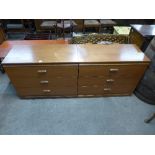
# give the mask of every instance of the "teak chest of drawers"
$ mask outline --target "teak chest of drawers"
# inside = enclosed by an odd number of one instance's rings
[[[15,46],[9,53],[3,61],[2,64],[12,83],[16,89],[18,94],[22,98],[54,97],[67,97],[90,96],[108,96],[127,95],[131,95],[135,88],[145,71],[149,63],[149,59],[134,45],[124,44],[102,45],[60,45],[56,44],[54,45]]]

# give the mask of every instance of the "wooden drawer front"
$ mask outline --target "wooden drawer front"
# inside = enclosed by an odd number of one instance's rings
[[[28,78],[14,77],[10,77],[12,82],[14,86],[19,87],[24,87],[22,88],[31,87],[37,87],[39,86],[43,88],[47,86],[62,86],[60,87],[69,86],[76,87],[77,85],[77,77],[56,77],[46,78],[42,77],[34,78],[36,77]]]
[[[28,87],[30,88],[16,88],[17,90],[17,94],[18,92],[19,96],[23,97],[34,96],[39,96],[43,97],[46,96],[44,97],[49,96],[77,96],[77,87],[49,87],[43,88],[39,87],[35,88]]]
[[[130,95],[133,91],[134,85],[130,85],[127,84],[123,85],[123,87],[119,85],[109,86],[108,85],[106,86],[107,85],[103,86],[96,85],[90,86],[79,86],[78,89],[78,95],[91,95],[98,96],[96,95],[101,96],[107,94],[128,94]]]
[[[119,85],[113,87],[107,86],[104,87],[95,85],[93,86],[79,86],[78,89],[78,95],[85,95],[100,96],[110,94],[129,94],[129,95],[131,94],[133,90],[132,86],[128,85],[125,85],[123,86],[127,88],[125,88],[118,86]]]
[[[92,86],[79,86],[78,89],[78,95],[89,95],[98,96],[102,96],[104,92],[103,87],[101,86],[96,85]]]
[[[48,65],[42,66],[44,65],[29,66],[25,66],[19,65],[21,66],[15,66],[5,67],[6,72],[8,73],[9,77],[23,77],[27,78],[32,77],[62,77],[60,76],[66,77],[70,77],[72,76],[77,77],[78,73],[78,65],[74,64],[72,65]]]
[[[106,85],[111,86],[116,85],[129,84],[127,83],[131,84],[135,84],[137,83],[139,79],[137,78],[127,78],[125,79],[121,78],[123,79],[119,78],[96,78],[90,77],[86,78],[84,77],[80,77],[78,83],[79,86],[85,86],[83,85],[90,86],[96,85],[105,86],[105,85],[108,86]]]
[[[144,72],[146,68],[146,66],[144,65],[116,65],[118,64],[114,65],[103,65],[93,64],[95,65],[89,64],[91,65],[79,65],[79,77],[95,77],[112,78],[110,77],[114,78],[118,77],[125,78],[135,78],[133,77],[139,78]]]
[[[135,88],[137,84],[139,79],[134,79],[130,78],[126,79],[122,79],[118,78],[114,79],[104,79],[100,78],[91,80],[93,79],[91,78],[80,78],[79,81],[78,89],[79,95],[96,95],[113,94],[131,94]]]

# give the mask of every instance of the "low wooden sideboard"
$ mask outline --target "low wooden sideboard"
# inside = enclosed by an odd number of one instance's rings
[[[150,61],[140,49],[136,45],[128,44],[96,45],[98,44],[83,44],[79,45],[73,44],[74,45],[60,44],[55,44],[51,45],[30,45],[14,46],[10,51],[3,61],[2,64],[12,83],[16,89],[18,94],[22,98],[28,98],[51,97],[68,97],[91,96],[108,96],[127,95],[131,95],[139,81],[143,75]]]

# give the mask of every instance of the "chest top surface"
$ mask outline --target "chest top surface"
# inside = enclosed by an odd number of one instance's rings
[[[75,45],[68,44],[54,44],[50,45],[22,45],[14,46],[7,55],[3,61],[2,64],[32,64],[61,63],[93,63],[99,62],[103,63],[114,62],[149,62],[149,60],[145,55],[137,46],[130,44],[114,44],[108,45],[86,44]]]
[[[117,44],[105,45],[91,44],[89,45],[77,45],[78,51],[78,56],[79,62],[116,62],[148,62],[149,60],[145,55],[136,45],[130,44]]]
[[[7,64],[26,63],[58,63],[69,62],[69,63],[73,62],[77,62],[77,50],[76,45],[57,44],[54,44],[50,45],[18,45],[13,47],[5,58],[3,62],[3,64]]]

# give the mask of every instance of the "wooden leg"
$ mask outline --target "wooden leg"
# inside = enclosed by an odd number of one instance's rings
[[[153,113],[149,118],[144,120],[145,123],[150,123],[154,118],[155,120],[155,113]]]

